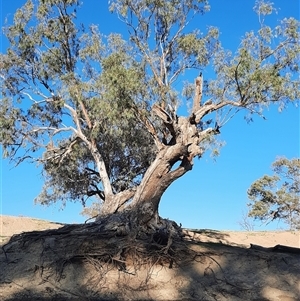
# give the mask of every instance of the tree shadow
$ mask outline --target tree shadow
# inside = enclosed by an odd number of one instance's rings
[[[181,289],[182,294],[191,294],[191,300],[261,300],[274,300],[297,301],[299,295],[300,259],[299,255],[276,252],[254,250],[236,246],[232,246],[215,243],[199,243],[193,243],[195,249],[196,244],[199,248],[199,259],[200,265],[190,264],[180,269],[183,276],[190,280],[187,286]]]
[[[224,242],[228,242],[227,238],[228,239],[230,235],[221,231],[209,229],[183,229],[185,234],[186,239],[188,239],[194,241],[198,241],[204,238],[205,236],[206,240],[209,240],[215,242],[220,242],[220,243]]]
[[[9,243],[0,254],[0,300],[6,300],[147,300],[233,300],[271,300],[296,301],[299,295],[300,255],[294,254],[258,250],[229,245],[218,242],[204,242],[193,240],[188,237],[179,242],[174,241],[171,247],[166,251],[165,247],[143,241],[130,241],[127,237],[119,236],[109,237],[97,234],[91,231],[89,235],[82,236],[77,226],[64,227],[60,230],[36,231],[13,237]],[[228,235],[216,230],[196,230],[196,234],[206,235],[211,239],[224,241]],[[74,237],[68,235],[66,230],[71,230],[77,233]],[[126,255],[126,250],[131,250]]]

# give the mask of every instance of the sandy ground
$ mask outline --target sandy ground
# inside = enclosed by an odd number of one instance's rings
[[[12,216],[0,215],[0,243],[1,243],[8,240],[12,235],[17,234],[24,232],[34,231],[37,230],[56,229],[62,226],[63,226],[63,224],[27,217],[20,217]]]
[[[197,229],[193,229],[193,233],[186,228],[185,232],[190,239],[195,241],[223,243],[224,244],[248,247],[252,244],[256,244],[265,247],[272,247],[278,244],[300,248],[300,231],[225,231],[220,231],[205,229],[201,230]],[[12,235],[30,231],[38,230],[55,229],[63,226],[63,224],[27,217],[21,217],[0,215],[0,243],[7,240]]]
[[[220,231],[205,229],[185,229],[185,239],[189,249],[194,251],[192,258],[184,253],[175,258],[181,264],[172,266],[168,264],[151,264],[141,266],[137,263],[126,265],[126,269],[118,269],[108,261],[99,261],[88,256],[82,261],[74,261],[59,236],[49,236],[44,239],[38,239],[24,244],[14,240],[0,249],[0,301],[25,300],[88,300],[125,301],[129,300],[190,301],[194,300],[217,301],[238,301],[242,300],[269,301],[300,301],[300,255],[253,249],[249,248],[251,244],[259,245],[266,248],[281,245],[300,248],[300,231],[266,231],[254,232],[232,231]],[[59,228],[62,224],[26,217],[0,216],[0,246],[6,244],[12,235],[29,231]],[[96,240],[90,246],[94,252],[102,254],[103,242]],[[77,251],[78,245],[77,240],[73,242]],[[85,244],[80,244],[80,248],[87,248]],[[121,261],[116,257],[117,262]]]
[[[187,234],[193,239],[197,241],[206,242],[212,242],[217,243],[217,242],[229,245],[238,246],[250,247],[250,244],[254,244],[259,245],[263,247],[272,247],[279,244],[288,246],[292,247],[296,247],[300,248],[300,231],[225,231],[203,230],[194,230],[191,232],[187,230]]]

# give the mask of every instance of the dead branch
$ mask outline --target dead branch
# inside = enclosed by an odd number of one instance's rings
[[[194,99],[193,108],[192,112],[195,114],[200,109],[200,105],[202,98],[203,80],[202,73],[200,73],[200,75],[196,78],[195,83],[195,94]]]

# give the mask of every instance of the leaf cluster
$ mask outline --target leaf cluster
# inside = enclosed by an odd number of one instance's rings
[[[293,102],[297,103],[300,97],[299,65],[300,57],[300,37],[299,33],[300,25],[299,21],[293,18],[286,18],[280,21],[279,25],[273,28],[267,25],[261,17],[270,14],[274,9],[271,3],[267,2],[259,1],[255,8],[260,20],[260,28],[257,32],[251,31],[246,33],[242,40],[239,48],[235,54],[222,49],[216,53],[214,60],[214,66],[217,76],[216,80],[209,81],[207,92],[208,95],[220,102],[226,100],[238,102],[240,107],[247,109],[250,113],[249,120],[252,114],[262,114],[264,108],[268,106],[272,103],[278,104],[280,112],[288,103]]]
[[[110,10],[118,13],[120,18],[126,25],[130,34],[130,41],[136,51],[145,62],[149,86],[152,98],[152,103],[156,102],[160,104],[170,113],[168,106],[177,108],[179,103],[178,93],[174,88],[174,84],[186,70],[193,68],[198,69],[202,69],[208,65],[214,53],[218,48],[218,29],[211,27],[206,31],[194,30],[190,30],[189,24],[197,14],[203,14],[209,11],[208,1],[203,0],[199,1],[193,0],[186,1],[176,0],[163,1],[155,0],[150,0],[128,1],[119,0],[115,1],[111,1]]]
[[[249,216],[263,221],[280,219],[286,222],[291,229],[300,229],[300,158],[290,159],[284,158],[278,158],[272,165],[274,173],[273,177],[266,175],[254,182],[248,190],[248,196],[251,201],[250,206]]]
[[[246,109],[251,113],[261,113],[262,108],[273,102],[279,103],[283,106],[288,102],[298,100],[300,96],[299,67],[299,22],[293,18],[285,19],[275,28],[270,28],[260,19],[261,28],[257,33],[247,32],[235,56],[221,48],[218,38],[218,30],[212,26],[203,30],[191,28],[190,24],[196,15],[209,11],[208,0],[115,0],[110,2],[110,8],[123,21],[129,32],[129,37],[126,41],[118,34],[103,36],[95,25],[84,26],[76,19],[79,0],[29,0],[15,14],[13,24],[5,27],[4,32],[10,44],[5,54],[0,55],[0,73],[2,100],[0,110],[1,141],[5,156],[15,160],[17,164],[26,159],[36,161],[42,165],[46,182],[38,201],[47,204],[58,200],[79,199],[85,201],[86,197],[97,196],[104,201],[104,183],[109,182],[113,194],[133,187],[139,184],[145,172],[153,161],[158,150],[157,145],[172,143],[181,135],[174,130],[181,96],[192,97],[193,92],[188,84],[180,94],[176,85],[183,74],[192,68],[201,70],[213,62],[217,79],[204,82],[204,91],[209,100],[195,105],[199,108],[197,126],[199,134],[211,131],[209,124],[215,124],[216,132],[240,109]],[[260,4],[255,8],[261,18],[273,11],[272,4]],[[217,154],[219,144],[212,136],[202,141],[202,148],[208,149],[215,143],[213,152]]]
[[[42,192],[36,201],[47,204],[60,200],[64,202],[69,199],[82,200],[95,195],[104,199],[100,175],[91,152],[86,143],[94,144],[103,158],[114,192],[118,192],[137,185],[154,156],[153,141],[135,114],[137,110],[144,111],[148,107],[144,100],[147,92],[144,86],[144,69],[141,63],[136,61],[132,55],[130,46],[118,35],[111,34],[106,40],[93,25],[87,30],[76,22],[76,12],[78,1],[53,0],[35,1],[28,0],[25,5],[16,12],[13,25],[8,26],[3,30],[10,44],[6,54],[1,54],[2,101],[1,106],[1,143],[4,149],[4,155],[15,160],[17,165],[25,159],[37,160],[42,166],[46,182]]]

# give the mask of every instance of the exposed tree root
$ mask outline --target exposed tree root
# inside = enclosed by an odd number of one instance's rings
[[[61,228],[42,231],[35,231],[14,235],[7,244],[2,247],[8,262],[10,261],[9,254],[10,249],[16,247],[24,250],[33,243],[40,243],[42,246],[42,252],[40,255],[41,265],[34,268],[39,271],[42,277],[45,269],[55,270],[56,276],[56,281],[59,281],[63,275],[64,267],[70,263],[81,261],[88,261],[96,266],[101,263],[110,263],[120,271],[127,273],[127,265],[138,267],[142,265],[162,264],[171,267],[175,264],[179,257],[180,252],[186,252],[187,250],[182,239],[183,235],[180,227],[174,222],[164,219],[160,219],[156,227],[132,227],[124,215],[118,215],[111,218],[105,218],[93,223],[74,225],[66,225]]]
[[[276,272],[280,263],[279,277],[285,277],[286,270],[297,275],[297,254],[285,255],[242,248],[216,243],[199,243],[182,238],[181,228],[171,221],[160,219],[155,227],[137,226],[127,223],[127,217],[121,216],[116,218],[106,218],[95,223],[76,225],[68,225],[56,230],[36,231],[16,235],[2,248],[6,253],[6,261],[2,254],[2,275],[0,272],[0,286],[6,290],[6,296],[13,296],[3,300],[32,300],[37,297],[41,300],[167,300],[223,300],[254,300],[263,295],[257,289],[254,291],[251,283],[258,278],[263,282],[266,274]],[[297,294],[293,284],[287,283],[285,287],[293,291],[292,296]],[[246,281],[243,277],[245,272],[251,279]],[[168,293],[161,299],[161,295],[168,287]],[[247,263],[247,267],[241,270],[241,263]],[[253,264],[257,265],[256,270],[252,272]],[[182,299],[178,299],[176,294],[182,294]],[[138,294],[139,298],[132,298]],[[9,287],[13,287],[13,293]]]

